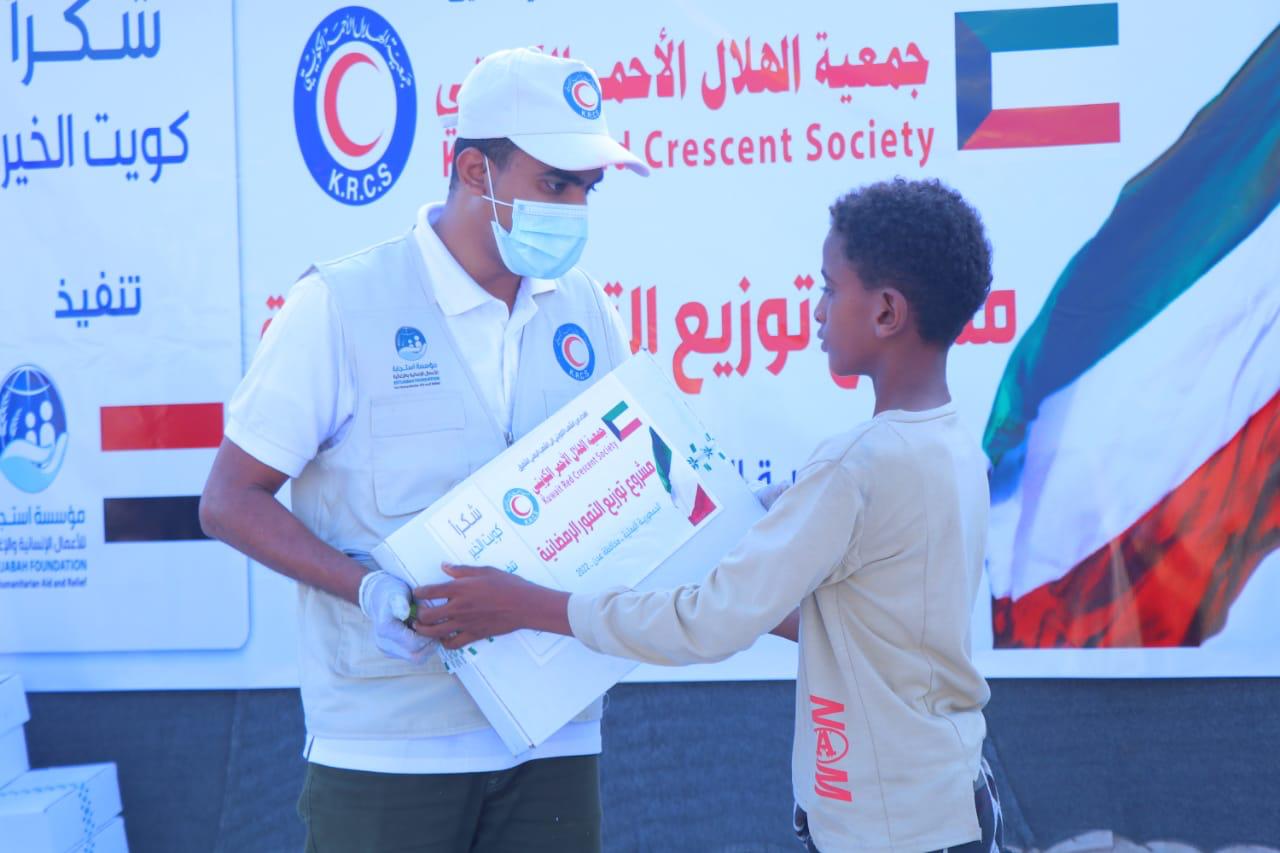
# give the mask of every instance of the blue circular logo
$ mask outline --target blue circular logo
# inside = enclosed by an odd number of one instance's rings
[[[568,323],[560,326],[554,335],[553,344],[555,356],[562,369],[575,380],[584,381],[594,373],[595,357],[594,349],[584,330],[576,324]]]
[[[395,341],[396,350],[400,357],[409,361],[414,361],[420,358],[424,354],[427,345],[425,337],[421,331],[413,327],[403,326],[396,332]]]
[[[0,472],[13,485],[24,492],[35,493],[43,491],[54,481],[65,459],[68,441],[65,409],[58,391],[47,374],[39,368],[29,364],[20,366],[8,374],[0,386]]]
[[[504,510],[509,519],[518,524],[524,526],[532,525],[537,519],[540,513],[538,501],[533,494],[523,488],[513,488],[506,493],[503,500]]]
[[[385,194],[400,176],[410,154],[416,123],[416,85],[408,55],[396,31],[379,14],[363,7],[349,6],[333,12],[312,32],[303,51],[295,81],[294,100],[295,129],[303,158],[317,184],[336,200],[349,205],[365,205]]]
[[[591,74],[586,71],[577,71],[572,73],[566,78],[563,90],[565,98],[571,108],[581,117],[592,120],[600,118],[602,98],[600,88]]]

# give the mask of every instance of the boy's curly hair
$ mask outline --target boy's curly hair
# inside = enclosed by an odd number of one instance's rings
[[[916,315],[918,332],[924,341],[946,347],[952,344],[987,297],[991,282],[991,247],[986,238],[980,216],[959,193],[935,179],[908,181],[900,177],[858,188],[838,199],[830,208],[832,228],[843,245],[843,252],[867,287],[894,286],[902,292]]]

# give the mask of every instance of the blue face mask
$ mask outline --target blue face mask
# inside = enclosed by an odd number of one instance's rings
[[[513,199],[512,203],[500,201],[493,197],[493,186],[486,159],[486,173],[491,194],[483,197],[493,205],[494,219],[491,224],[499,253],[506,267],[515,274],[532,278],[555,279],[567,273],[579,259],[585,247],[588,229],[586,205],[564,204]],[[512,227],[509,233],[503,230],[497,219],[496,204],[512,207]]]

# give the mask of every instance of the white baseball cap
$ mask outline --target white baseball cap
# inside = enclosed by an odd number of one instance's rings
[[[648,166],[610,136],[602,111],[602,90],[596,73],[582,61],[548,55],[537,49],[517,48],[495,52],[477,63],[462,82],[457,99],[457,137],[469,139],[508,138],[528,155],[557,169],[580,171],[620,164],[642,175],[649,175]]]

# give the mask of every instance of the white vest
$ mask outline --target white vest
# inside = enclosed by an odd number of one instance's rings
[[[358,558],[369,553],[377,543],[614,367],[606,342],[607,306],[588,277],[576,268],[558,280],[556,289],[533,297],[538,309],[523,331],[514,400],[512,436],[506,436],[482,398],[468,366],[462,362],[440,311],[413,233],[314,269],[330,290],[341,323],[345,362],[354,366],[356,406],[350,429],[338,444],[319,453],[292,483],[292,512],[321,540]],[[434,655],[427,664],[411,664],[384,655],[373,643],[370,624],[356,605],[306,585],[300,585],[300,686],[309,734],[318,737],[388,739],[447,735],[484,727],[488,723],[465,690]],[[582,369],[557,352],[557,335],[578,331],[589,341],[592,356]],[[578,718],[599,719],[599,700]],[[580,365],[581,345],[571,353]]]

